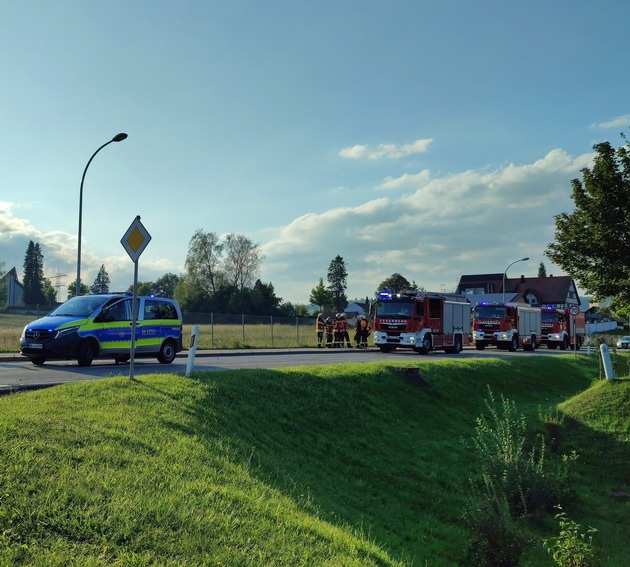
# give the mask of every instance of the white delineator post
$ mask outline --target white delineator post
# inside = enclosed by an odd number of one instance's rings
[[[188,353],[187,365],[186,372],[186,377],[190,377],[192,373],[197,345],[198,325],[193,325],[191,334],[190,347]]]

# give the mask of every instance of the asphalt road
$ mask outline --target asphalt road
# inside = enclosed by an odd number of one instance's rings
[[[481,351],[468,347],[457,355],[448,355],[439,351],[423,356],[409,350],[398,350],[392,353],[385,354],[372,347],[366,350],[348,349],[277,349],[198,351],[195,358],[194,371],[218,371],[240,369],[289,367],[343,363],[364,363],[378,361],[389,361],[413,365],[422,360],[450,358],[525,356],[541,356],[566,354],[570,351],[549,351],[545,347],[533,353],[518,351],[512,353],[491,348]],[[18,354],[0,354],[0,394],[45,387],[67,382],[87,381],[120,375],[130,376],[130,364],[117,364],[110,360],[97,360],[89,367],[79,367],[75,361],[51,361],[41,366],[33,365],[29,359]],[[171,365],[159,364],[155,358],[136,359],[134,363],[134,376],[155,373],[186,373],[188,352],[179,354]]]

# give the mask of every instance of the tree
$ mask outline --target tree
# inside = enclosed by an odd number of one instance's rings
[[[76,279],[68,285],[67,290],[68,294],[68,298],[72,298],[72,297],[76,296]],[[82,295],[86,295],[90,293],[90,288],[85,284],[81,281],[80,290]]]
[[[197,229],[190,241],[185,263],[189,278],[189,285],[199,285],[205,294],[209,296],[215,293],[221,278],[220,262],[223,249],[223,245],[215,232],[205,232],[201,229]]]
[[[258,245],[242,234],[235,234],[231,233],[226,236],[224,247],[226,255],[223,265],[223,270],[228,284],[232,285],[240,291],[252,286],[259,271],[263,257]]]
[[[90,289],[92,293],[108,293],[109,291],[110,278],[105,268],[102,264],[98,273]]]
[[[382,281],[379,285],[377,289],[377,293],[382,290],[387,290],[394,294],[399,293],[404,290],[415,289],[415,281],[413,285],[409,283],[409,281],[399,273],[394,273],[389,277]]]
[[[50,279],[44,277],[43,289],[44,303],[49,305],[57,303],[57,293]]]
[[[249,314],[268,315],[272,315],[277,313],[280,304],[282,300],[276,296],[273,284],[270,283],[266,284],[259,279],[257,279],[249,295]]]
[[[571,213],[562,213],[555,216],[555,242],[548,244],[545,255],[569,274],[583,288],[597,299],[612,297],[618,307],[630,306],[630,147],[628,143],[615,151],[608,141],[594,146],[596,153],[592,169],[585,168],[581,171],[584,180],[572,179],[572,197],[576,209]]]
[[[204,312],[208,299],[208,297],[204,291],[200,286],[193,284],[189,276],[185,276],[180,279],[177,285],[174,292],[173,298],[178,301],[182,310],[186,312]]]
[[[156,280],[154,285],[155,293],[163,297],[174,298],[176,288],[180,280],[180,276],[172,273],[167,273],[162,276]]]
[[[541,278],[547,277],[546,267],[545,266],[543,262],[541,262],[538,269],[538,277]]]
[[[331,261],[328,270],[327,278],[329,284],[328,288],[333,293],[333,303],[335,310],[340,312],[344,310],[348,303],[347,297],[345,293],[347,286],[347,272],[345,263],[342,257],[338,255]]]
[[[331,291],[324,286],[323,278],[320,278],[318,283],[311,291],[309,301],[311,304],[319,306],[322,311],[331,309],[334,307],[333,302],[333,295]]]
[[[43,288],[44,284],[43,257],[39,243],[36,244],[32,241],[29,242],[25,256],[24,265],[23,294],[24,302],[28,305],[44,304],[45,300]]]

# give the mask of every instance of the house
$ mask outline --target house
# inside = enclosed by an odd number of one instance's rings
[[[355,300],[349,303],[344,310],[348,322],[351,326],[356,323],[357,317],[362,316],[367,316],[369,313],[369,305],[364,302],[360,302]]]
[[[0,286],[2,286],[6,292],[6,296],[2,307],[6,308],[17,307],[23,307],[25,306],[23,298],[23,286],[18,280],[16,268],[14,267],[4,275],[0,280]]]
[[[465,275],[461,276],[457,291],[470,297],[472,303],[472,296],[486,295],[485,301],[492,301],[501,302],[505,296],[505,301],[526,303],[531,305],[564,308],[581,303],[577,288],[571,276],[553,276],[526,278],[523,274],[518,278],[505,278],[503,273],[493,274]],[[487,299],[488,294],[492,296],[491,300]]]

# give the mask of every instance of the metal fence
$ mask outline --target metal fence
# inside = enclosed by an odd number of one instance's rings
[[[199,325],[198,348],[276,348],[309,347],[316,346],[315,318],[295,316],[290,317],[244,315],[207,313],[183,313],[183,320],[185,327]]]

